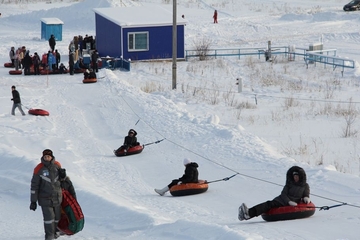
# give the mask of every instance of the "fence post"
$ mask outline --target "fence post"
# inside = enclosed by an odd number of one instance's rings
[[[243,83],[242,82],[242,78],[240,77],[236,79],[237,81],[237,83],[236,83],[238,86],[238,93],[241,93],[242,91],[242,87]]]

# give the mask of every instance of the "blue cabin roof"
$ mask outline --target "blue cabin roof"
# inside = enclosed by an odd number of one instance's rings
[[[94,12],[116,24],[124,28],[131,27],[158,26],[167,26],[173,24],[173,16],[172,11],[164,6],[153,4],[146,4],[142,7],[128,7],[106,8],[95,8]],[[177,15],[177,25],[185,25],[188,21]]]

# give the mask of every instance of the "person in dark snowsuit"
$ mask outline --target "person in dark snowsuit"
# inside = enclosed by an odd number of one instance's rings
[[[28,49],[25,54],[25,57],[23,58],[24,74],[25,75],[30,75],[30,68],[32,64],[32,57],[30,55]]]
[[[59,176],[59,171],[61,168],[61,164],[57,161],[53,155],[53,152],[49,149],[45,149],[41,158],[41,162],[34,169],[33,174],[31,182],[30,210],[36,211],[37,206],[37,202],[41,206],[42,210],[44,224],[45,236],[45,240],[51,240],[56,238],[57,234],[57,225],[60,219],[61,215],[62,192],[61,188],[61,184]]]
[[[57,51],[59,50],[55,50],[56,65],[56,67],[54,68],[59,69],[59,65],[61,60],[61,56],[59,52]]]
[[[48,41],[49,41],[49,45],[51,49],[51,52],[54,52],[56,43],[55,36],[52,34]]]
[[[97,63],[99,55],[98,54],[97,50],[95,49],[92,54],[91,57],[92,68],[94,72],[98,72],[98,63]]]
[[[11,47],[11,50],[9,52],[9,56],[12,63],[12,66],[16,66],[14,65],[15,55],[15,47]]]
[[[41,63],[39,55],[38,56],[37,52],[35,52],[32,60],[34,68],[34,74],[36,75],[40,75],[40,63]]]
[[[13,102],[13,106],[11,112],[12,115],[15,115],[15,110],[17,107],[23,116],[25,115],[25,114],[23,110],[22,109],[21,104],[21,100],[19,92],[17,91],[15,86],[13,86],[11,87],[12,91],[12,99],[11,99]]]
[[[89,78],[92,79],[96,79],[97,78],[96,74],[93,69],[90,69]]]
[[[141,143],[137,142],[137,136],[136,138],[137,133],[134,129],[130,129],[127,136],[124,138],[124,142],[122,146],[113,152],[115,152],[122,150],[123,148],[125,153],[127,152],[129,148],[136,146],[140,144]]]
[[[191,162],[191,160],[187,158],[185,158],[183,162],[183,163],[185,167],[185,171],[182,177],[172,180],[172,182],[168,185],[162,189],[154,189],[156,193],[157,193],[161,196],[163,196],[166,192],[170,190],[171,187],[182,183],[198,183],[198,172],[197,168],[199,167],[197,163],[195,162]]]
[[[90,72],[88,68],[84,73],[84,79],[89,79],[90,77]]]
[[[74,64],[75,66],[74,59],[74,54],[75,53],[71,52],[69,54],[69,69],[70,75],[74,75]]]
[[[309,197],[310,193],[310,188],[307,182],[306,175],[305,171],[301,167],[293,166],[287,171],[286,178],[286,183],[280,195],[273,199],[259,204],[249,209],[244,202],[239,208],[239,212],[238,217],[240,221],[249,219],[260,215],[270,210],[271,208],[285,206],[297,206],[298,203],[303,202],[307,204],[311,202]]]
[[[67,69],[63,63],[62,62],[59,66],[59,73],[62,74],[67,73]]]

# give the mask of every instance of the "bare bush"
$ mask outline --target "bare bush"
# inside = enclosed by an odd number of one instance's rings
[[[210,49],[210,47],[212,43],[211,39],[207,38],[204,38],[196,42],[194,40],[194,45],[196,52],[196,53],[199,57],[199,60],[202,61],[207,59],[208,58],[208,54]]]
[[[231,91],[231,89],[227,91],[222,95],[226,105],[233,107],[237,104],[237,101],[235,99],[235,93]]]
[[[357,134],[357,130],[353,130],[352,128],[355,121],[357,117],[358,113],[352,101],[352,98],[350,98],[350,101],[348,105],[347,111],[344,112],[344,117],[346,124],[346,125],[343,132],[343,137],[347,138],[348,137],[354,136]]]
[[[296,107],[300,105],[300,102],[292,97],[288,98],[285,99],[283,108],[286,110],[290,109],[288,108]]]
[[[239,109],[255,109],[256,107],[256,105],[254,104],[252,104],[247,101],[246,102],[242,102],[238,104],[237,104],[236,108]]]

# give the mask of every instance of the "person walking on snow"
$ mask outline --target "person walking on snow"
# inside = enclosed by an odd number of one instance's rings
[[[18,108],[22,115],[24,116],[25,114],[23,110],[22,111],[21,102],[20,95],[18,91],[17,91],[15,86],[13,86],[11,87],[12,91],[12,98],[11,100],[13,101],[13,105],[11,113],[13,115],[15,115],[15,108]]]
[[[310,193],[310,189],[308,184],[306,181],[306,173],[302,168],[297,166],[293,166],[287,171],[286,178],[286,183],[280,195],[272,200],[267,201],[259,204],[249,209],[247,207],[245,203],[240,206],[238,212],[238,218],[240,221],[247,220],[260,215],[268,211],[272,208],[284,206],[297,206],[298,203],[303,202],[307,204],[311,202],[309,197]]]
[[[214,23],[218,23],[217,18],[218,14],[216,9],[214,12],[213,19],[214,19]]]
[[[157,193],[161,196],[163,196],[166,192],[170,190],[171,187],[182,183],[198,183],[198,172],[197,167],[198,169],[198,164],[195,162],[191,162],[191,160],[187,158],[186,157],[183,161],[183,163],[185,167],[185,171],[182,177],[172,180],[172,182],[168,185],[162,189],[154,189],[156,193]]]
[[[59,221],[61,217],[61,213],[62,193],[59,172],[61,168],[61,164],[56,160],[51,149],[45,149],[42,153],[41,162],[34,168],[33,175],[31,181],[30,210],[36,211],[37,206],[37,202],[41,206],[42,210],[44,224],[45,236],[45,240],[52,240],[58,237],[60,234],[57,230],[57,226]]]

